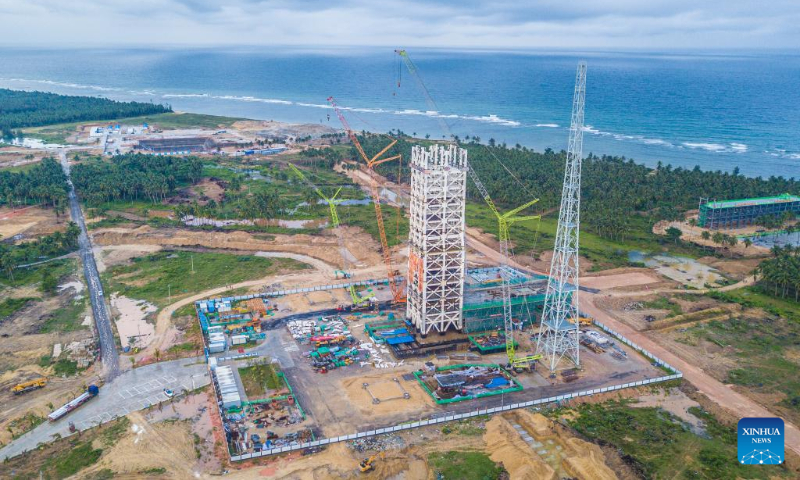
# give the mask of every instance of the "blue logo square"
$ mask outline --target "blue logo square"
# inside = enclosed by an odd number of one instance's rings
[[[779,418],[742,418],[738,423],[737,429],[738,441],[738,461],[742,464],[754,465],[765,464],[775,465],[784,462],[784,421]]]

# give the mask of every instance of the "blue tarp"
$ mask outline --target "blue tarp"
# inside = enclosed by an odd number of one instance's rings
[[[413,337],[409,335],[403,335],[405,336],[400,336],[389,338],[385,341],[390,345],[393,345],[406,343],[410,343],[414,341]]]
[[[509,385],[510,381],[502,377],[494,377],[489,383],[485,385],[485,388],[490,389],[505,387]]]
[[[403,328],[398,329],[386,331],[381,331],[377,332],[379,335],[384,337],[398,335],[408,335],[409,333],[407,329]]]

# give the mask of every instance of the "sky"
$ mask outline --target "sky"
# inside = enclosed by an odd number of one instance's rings
[[[129,0],[0,0],[0,46],[13,47],[141,47],[145,46],[182,47],[299,45],[308,46],[381,46],[526,49],[541,48],[698,49],[795,49],[800,47],[800,2],[796,0],[589,0],[501,0],[495,1],[453,0]]]

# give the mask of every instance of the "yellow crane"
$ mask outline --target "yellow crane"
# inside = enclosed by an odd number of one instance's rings
[[[13,386],[10,390],[16,395],[28,392],[46,386],[48,382],[47,378],[41,377],[29,381],[23,382]]]
[[[373,157],[369,157],[364,150],[357,137],[344,116],[334,98],[331,96],[326,100],[330,103],[354,146],[366,164],[371,180],[371,195],[375,210],[384,261],[387,268],[388,280],[394,303],[405,303],[406,297],[404,283],[395,268],[391,257],[391,253],[386,236],[382,211],[380,203],[381,199],[377,174],[374,169],[379,165],[390,161],[402,159],[400,155],[388,157],[383,156],[397,143],[397,139],[392,141]]]

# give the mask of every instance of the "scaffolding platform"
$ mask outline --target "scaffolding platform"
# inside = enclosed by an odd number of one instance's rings
[[[718,201],[710,201],[699,206],[699,219],[698,224],[702,227],[712,229],[741,228],[752,224],[760,217],[767,216],[779,216],[786,212],[796,214],[800,213],[800,196],[791,195],[787,193],[778,196]]]

